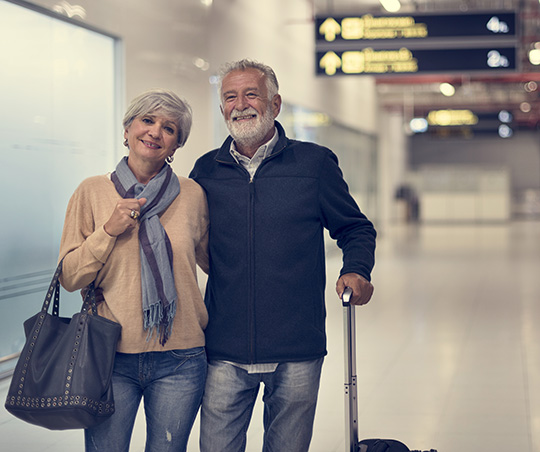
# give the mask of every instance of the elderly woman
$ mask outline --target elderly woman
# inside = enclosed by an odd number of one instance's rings
[[[69,291],[80,290],[93,281],[104,296],[99,306],[99,314],[121,324],[122,332],[118,347],[112,380],[116,411],[106,422],[85,431],[86,451],[128,451],[134,423],[140,402],[143,397],[147,428],[146,451],[186,451],[188,438],[200,404],[206,379],[206,356],[204,346],[204,329],[207,323],[207,312],[198,286],[196,264],[207,272],[208,258],[207,252],[208,210],[204,192],[194,180],[176,176],[170,166],[176,149],[184,145],[188,137],[192,121],[191,110],[188,104],[171,91],[153,90],[138,96],[129,107],[123,121],[124,134],[128,155],[121,160],[112,174],[90,177],[82,182],[69,201],[60,248],[60,258],[64,258],[61,283]]]

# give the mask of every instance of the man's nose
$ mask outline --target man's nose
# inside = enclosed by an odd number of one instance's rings
[[[235,106],[237,110],[242,111],[248,108],[249,108],[249,104],[248,99],[244,96],[238,96],[236,104],[236,106]]]

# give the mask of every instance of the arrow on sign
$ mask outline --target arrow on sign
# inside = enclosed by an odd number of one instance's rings
[[[339,56],[335,52],[329,51],[320,59],[319,66],[324,69],[327,75],[333,75],[336,73],[336,69],[341,67],[341,60]]]
[[[325,36],[326,41],[334,41],[337,34],[341,34],[341,27],[337,21],[332,18],[327,18],[321,25],[319,28],[319,33]]]

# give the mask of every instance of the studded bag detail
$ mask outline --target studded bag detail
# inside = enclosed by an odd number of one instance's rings
[[[7,411],[26,422],[53,430],[75,429],[92,427],[104,421],[114,413],[114,401],[111,379],[117,343],[120,336],[121,328],[119,324],[98,315],[96,306],[94,284],[90,285],[86,291],[81,311],[74,314],[72,318],[60,317],[59,312],[61,261],[58,265],[46,295],[41,311],[24,322],[26,341],[13,374],[5,405]],[[48,312],[54,294],[52,314]]]

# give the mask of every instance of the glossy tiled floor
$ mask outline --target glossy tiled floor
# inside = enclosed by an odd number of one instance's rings
[[[359,405],[360,437],[391,437],[399,439],[415,449],[436,449],[440,452],[540,452],[540,329],[536,326],[540,318],[540,223],[530,221],[499,225],[473,226],[396,226],[381,232],[374,275],[375,295],[370,305],[357,310],[357,330]],[[345,452],[343,420],[343,361],[342,308],[332,291],[339,266],[339,255],[331,254],[328,260],[328,309],[329,355],[326,359],[311,452]],[[34,450],[64,452],[82,451],[82,434],[78,432],[51,432],[27,425],[11,417],[2,409],[0,413],[0,450],[7,452]],[[249,433],[248,451],[261,451],[261,409],[257,407]],[[139,416],[135,430],[132,451],[144,451],[144,421]],[[196,426],[187,452],[198,452]],[[4,381],[0,385],[2,400],[8,383]]]

